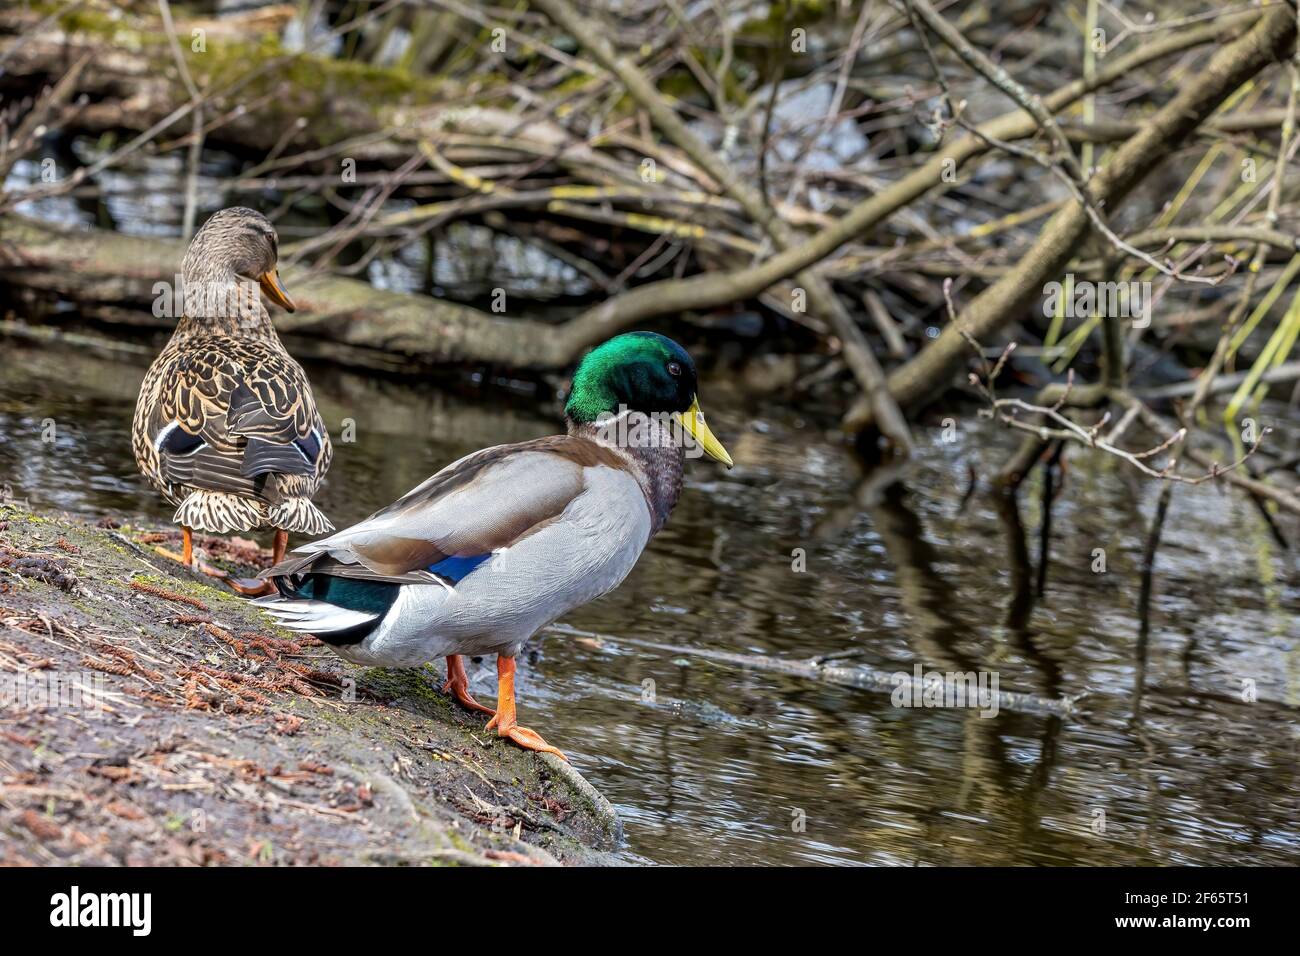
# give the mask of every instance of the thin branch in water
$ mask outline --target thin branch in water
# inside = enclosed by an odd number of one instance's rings
[[[1192,485],[1214,479],[1241,466],[1257,452],[1263,437],[1272,430],[1265,427],[1244,455],[1225,467],[1213,462],[1206,473],[1192,477],[1175,473],[1178,460],[1172,456],[1161,470],[1150,467],[1144,461],[1182,442],[1187,434],[1187,427],[1180,428],[1151,448],[1138,452],[1129,451],[1097,436],[1111,418],[1107,410],[1096,424],[1084,427],[1061,412],[1074,388],[1073,370],[1069,373],[1063,393],[1052,406],[1028,402],[1019,398],[999,398],[995,391],[996,380],[1014,347],[1014,343],[1008,343],[995,366],[989,366],[983,349],[961,322],[951,296],[951,279],[944,282],[944,297],[950,320],[974,350],[984,369],[984,376],[972,372],[968,379],[988,403],[987,413],[1010,428],[1038,436],[1042,441],[1057,440],[1074,442],[1124,460],[1149,477]],[[1019,411],[1042,417],[1059,427],[1054,428],[1032,423],[1018,417]]]

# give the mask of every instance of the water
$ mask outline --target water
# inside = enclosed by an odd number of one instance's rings
[[[521,720],[557,744],[620,809],[627,828],[626,858],[660,863],[1165,864],[1294,863],[1300,861],[1300,746],[1297,558],[1278,549],[1250,501],[1208,485],[1177,488],[1155,567],[1152,609],[1145,633],[1137,612],[1143,548],[1159,487],[1113,459],[1075,453],[1052,517],[1051,552],[1042,597],[1035,597],[1042,516],[1037,478],[1024,489],[1018,511],[979,491],[962,506],[970,474],[996,471],[1012,439],[965,413],[956,444],[922,428],[917,459],[895,474],[863,472],[850,452],[784,407],[747,397],[723,375],[705,372],[703,394],[711,423],[738,462],[734,472],[692,461],[682,502],[623,587],[536,639],[520,671]],[[153,347],[112,360],[0,341],[0,479],[35,506],[164,522],[171,513],[136,473],[127,437],[136,391]],[[321,409],[336,439],[335,463],[318,501],[339,527],[362,518],[456,457],[483,446],[557,431],[556,402],[494,390],[460,393],[309,366]],[[847,651],[846,663],[885,669],[996,670],[1002,688],[1058,698],[1086,693],[1080,714],[1065,718],[1008,712],[986,719],[969,710],[895,708],[888,696],[701,660],[691,648],[800,659]],[[494,664],[484,660],[469,666],[477,695],[492,698]],[[619,637],[672,645],[681,651],[645,650]],[[337,441],[346,418],[355,421],[355,443]],[[1258,702],[1243,702],[1243,681],[1254,681]],[[803,549],[806,572],[792,571],[796,549]],[[1102,548],[1106,571],[1093,571]]]

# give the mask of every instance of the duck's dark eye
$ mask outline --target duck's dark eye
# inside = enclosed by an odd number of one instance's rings
[[[669,362],[667,366],[667,370],[670,375],[674,377],[681,377],[682,369],[679,363],[675,362]]]

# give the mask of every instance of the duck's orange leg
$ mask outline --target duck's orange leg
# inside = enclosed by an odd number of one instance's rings
[[[287,548],[288,535],[286,531],[276,528],[273,540],[273,551],[272,566],[280,563],[284,558]]]
[[[191,568],[193,564],[192,530],[187,527],[182,527],[183,536],[182,543],[182,553],[178,554],[169,548],[165,548],[160,545],[154,548],[155,552],[161,556]]]
[[[477,702],[469,691],[469,684],[462,655],[450,655],[446,657],[448,677],[442,688],[444,692],[450,690],[457,701],[467,708],[485,713],[495,717],[495,711]]]
[[[229,576],[220,569],[201,561],[196,563],[193,554],[193,534],[191,529],[183,526],[182,553],[178,555],[175,551],[159,546],[154,548],[155,552],[161,556],[212,577],[224,579]]]
[[[269,580],[254,578],[227,578],[227,584],[236,592],[249,597],[256,597],[278,593],[275,585]],[[283,560],[287,547],[288,536],[286,531],[277,528],[274,534],[272,550],[272,566],[278,564]]]
[[[533,730],[517,725],[514,688],[515,662],[514,658],[500,655],[497,662],[498,676],[498,710],[485,729],[496,729],[499,737],[508,738],[523,748],[535,751],[551,753],[567,761],[567,757],[559,750],[547,744],[543,738]]]

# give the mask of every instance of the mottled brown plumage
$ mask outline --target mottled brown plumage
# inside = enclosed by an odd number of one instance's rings
[[[267,218],[249,208],[232,208],[215,213],[195,236],[184,259],[176,301],[185,310],[170,341],[147,372],[139,396],[132,431],[133,453],[143,474],[177,509],[174,520],[186,528],[221,533],[269,528],[317,535],[333,528],[311,500],[329,466],[333,451],[303,368],[284,350],[258,292],[258,286],[282,306],[293,308],[278,282],[276,233]]]

